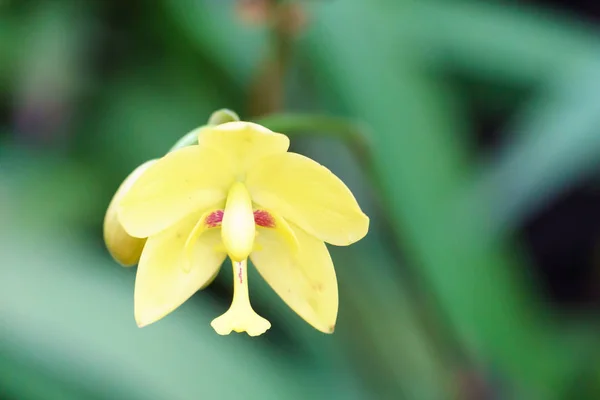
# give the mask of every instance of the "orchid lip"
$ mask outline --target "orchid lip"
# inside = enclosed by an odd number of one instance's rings
[[[249,298],[247,272],[247,260],[240,262],[232,262],[234,278],[234,293],[232,303],[229,309],[222,315],[214,319],[210,324],[216,332],[221,335],[227,335],[234,331],[239,333],[244,332],[251,336],[257,336],[262,334],[271,327],[270,322],[256,313],[252,307]]]

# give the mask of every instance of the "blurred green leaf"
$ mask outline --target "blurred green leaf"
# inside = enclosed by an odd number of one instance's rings
[[[516,274],[516,260],[507,246],[487,243],[482,216],[470,215],[469,219],[457,219],[454,207],[456,197],[468,181],[469,171],[464,150],[454,138],[463,129],[451,104],[451,98],[442,85],[424,74],[417,47],[401,47],[390,37],[395,27],[381,22],[391,20],[358,2],[346,2],[342,5],[331,3],[318,8],[315,32],[310,39],[310,47],[321,77],[320,83],[324,90],[331,89],[344,98],[350,111],[370,123],[375,134],[376,164],[386,189],[384,193],[393,219],[399,225],[408,255],[434,287],[444,311],[448,313],[464,344],[485,354],[519,385],[530,386],[535,393],[551,399],[557,388],[564,387],[573,369],[577,348],[560,338],[540,311]],[[408,6],[401,9],[412,18],[417,17]],[[426,20],[427,14],[422,14],[413,24]],[[361,34],[368,29],[371,33],[368,38]],[[378,79],[363,79],[365,75]]]
[[[55,226],[69,226],[84,225],[93,220],[99,212],[103,213],[105,206],[100,196],[100,188],[94,184],[94,177],[92,169],[86,165],[60,158],[56,155],[31,152],[24,151],[12,146],[6,146],[0,153],[2,160],[2,169],[0,169],[0,193],[5,201],[0,202],[3,206],[0,210],[5,213],[10,209],[22,218],[22,223],[26,223],[31,229]]]
[[[239,85],[247,85],[259,62],[267,50],[266,43],[268,35],[268,27],[258,25],[252,26],[244,24],[236,8],[237,4],[233,1],[195,0],[164,0],[164,4],[183,31],[208,57],[211,61],[217,64]]]
[[[114,82],[104,87],[103,96],[98,101],[96,110],[101,111],[92,115],[86,122],[85,130],[89,136],[87,145],[90,158],[96,161],[98,165],[126,165],[125,170],[131,170],[141,163],[149,159],[161,156],[185,133],[205,123],[208,117],[218,104],[225,102],[215,83],[186,67],[178,67],[167,63],[148,68],[143,72],[134,70],[115,78]]]
[[[497,156],[482,170],[478,179],[466,196],[472,196],[471,200],[494,210],[494,214],[486,213],[491,235],[496,235],[501,231],[514,228],[525,218],[544,205],[561,191],[575,185],[587,176],[595,173],[600,162],[600,92],[599,77],[600,59],[587,58],[549,85],[537,101],[532,102],[526,110],[508,128],[512,138]],[[473,205],[468,198],[465,204]]]
[[[499,378],[509,389],[494,395],[511,398],[595,398],[599,369],[594,361],[597,327],[584,317],[556,314],[538,298],[536,282],[525,282],[528,259],[512,232],[522,221],[563,191],[594,173],[600,157],[597,125],[598,30],[571,14],[513,2],[360,0],[297,2],[286,22],[300,22],[299,35],[276,37],[267,1],[177,0],[141,2],[0,1],[0,115],[5,116],[0,157],[0,397],[20,399],[275,398],[379,398],[448,399],[477,384],[470,377]],[[278,50],[270,47],[281,42],[291,43],[285,109],[259,121],[292,137],[293,150],[313,157],[345,181],[371,219],[370,235],[351,248],[331,248],[340,286],[340,312],[335,335],[321,335],[287,307],[253,269],[249,274],[254,306],[274,324],[266,336],[252,340],[244,336],[217,337],[208,322],[228,307],[232,273],[226,268],[212,286],[159,323],[140,330],[135,327],[132,314],[134,270],[121,269],[109,261],[100,240],[100,222],[110,195],[125,175],[142,161],[161,155],[183,134],[205,123],[211,112],[224,106],[243,112],[251,92],[250,109],[259,110],[261,101],[279,98],[264,62]],[[482,160],[471,127],[478,124],[468,110],[481,104],[496,115],[517,110],[500,152]],[[42,135],[62,135],[64,148],[42,146],[27,128]],[[38,145],[37,153],[8,145],[14,142]],[[369,126],[368,137],[352,123],[358,120]],[[297,114],[299,108],[319,115]],[[21,114],[29,124],[21,129]],[[473,97],[472,86],[482,90]]]
[[[598,44],[597,33],[592,27],[574,19],[567,18],[549,10],[520,4],[511,5],[504,2],[457,2],[421,1],[406,8],[396,3],[395,12],[388,15],[388,20],[395,18],[393,34],[398,41],[396,45],[407,43],[419,58],[437,68],[451,66],[460,69],[463,73],[495,82],[502,81],[511,85],[518,84],[546,83],[549,79],[553,79],[569,69],[580,59],[596,52]]]

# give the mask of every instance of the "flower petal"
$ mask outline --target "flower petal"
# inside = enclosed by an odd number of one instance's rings
[[[255,239],[261,249],[253,252],[250,256],[251,260],[261,275],[289,307],[311,325],[320,331],[327,333],[333,332],[337,316],[338,306],[338,290],[336,276],[332,261],[325,245],[322,241],[308,234],[298,227],[291,225],[299,243],[299,251],[295,256],[286,243],[286,239],[274,229],[257,227],[259,233]]]
[[[221,241],[219,229],[213,229],[203,233],[196,241],[193,256],[195,260],[190,271],[186,273],[183,266],[185,262],[184,246],[189,235],[201,214],[196,213],[160,233],[149,238],[142,254],[136,276],[134,300],[135,306],[135,318],[138,326],[142,327],[157,321],[177,308],[196,292],[210,282],[217,273],[226,256],[225,252],[219,252],[215,250]]]
[[[223,216],[223,210],[212,210],[207,212],[202,215],[193,228],[188,236],[184,246],[185,258],[185,262],[183,266],[185,272],[189,272],[193,266],[196,243],[199,237],[210,229],[218,229],[220,228]],[[226,248],[223,246],[216,246],[224,249]],[[223,250],[224,253],[227,250]]]
[[[325,167],[306,157],[293,153],[284,153],[262,159],[248,172],[246,183],[254,202],[281,215],[286,219],[296,224],[310,234],[328,243],[342,246],[352,244],[365,236],[368,230],[369,219],[361,210],[352,193],[343,182]]]
[[[274,154],[281,153],[285,153],[289,147],[289,138],[282,134],[274,132],[260,125],[250,122],[236,121],[213,126],[208,126],[204,127],[199,130],[198,139],[199,146],[217,149],[227,156],[229,160],[234,166],[237,175],[243,175],[258,159]]]
[[[140,165],[125,179],[116,192],[111,201],[106,212],[103,227],[104,241],[109,252],[113,258],[123,266],[131,266],[136,264],[139,260],[147,238],[138,238],[130,236],[124,229],[118,218],[118,206],[122,198],[130,189],[134,182],[157,160],[151,160]]]
[[[285,243],[293,255],[297,254],[299,247],[298,241],[293,230],[287,222],[281,216],[264,209],[254,210],[254,219],[257,227],[267,228],[276,230],[279,235],[283,238]],[[256,250],[258,247],[254,246]]]
[[[201,147],[196,145],[192,145],[172,152],[163,157],[150,167],[146,171],[134,184],[120,202],[119,219],[126,231],[134,237],[149,237],[172,225],[192,212],[214,206],[225,199],[228,187],[232,184],[234,177],[229,165],[224,163],[222,155],[217,151]]]

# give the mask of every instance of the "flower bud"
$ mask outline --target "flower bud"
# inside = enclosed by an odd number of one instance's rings
[[[124,229],[118,219],[118,207],[119,203],[122,198],[146,169],[152,165],[156,160],[150,160],[139,166],[127,177],[117,190],[110,203],[105,216],[103,229],[105,245],[113,258],[119,263],[124,266],[132,266],[138,263],[144,246],[146,242],[146,238],[136,238],[129,235]]]
[[[227,109],[221,109],[212,113],[207,124],[194,129],[183,136],[170,148],[169,152],[171,152],[187,146],[194,145],[198,144],[198,135],[201,130],[207,127],[224,124],[230,122],[240,121],[239,117],[234,111]]]
[[[240,121],[239,117],[234,111],[227,109],[221,109],[212,113],[209,119],[208,125],[219,125],[225,123],[231,122]]]

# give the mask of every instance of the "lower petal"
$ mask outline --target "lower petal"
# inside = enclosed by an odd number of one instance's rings
[[[194,246],[192,254],[193,262],[189,272],[185,272],[186,255],[184,251],[184,246],[189,235],[201,214],[196,213],[156,235],[150,237],[145,246],[139,264],[136,277],[134,301],[136,322],[140,327],[148,325],[162,318],[177,308],[196,292],[212,280],[217,273],[227,254],[215,250],[221,241],[219,229],[206,232],[199,237]]]
[[[338,290],[335,272],[331,258],[324,242],[308,234],[297,226],[290,224],[298,242],[298,250],[295,254],[286,243],[286,239],[275,230],[266,228],[258,228],[259,234],[256,238],[256,243],[260,246],[249,256],[261,275],[289,307],[316,329],[325,333],[332,333],[337,319],[338,303]]]

